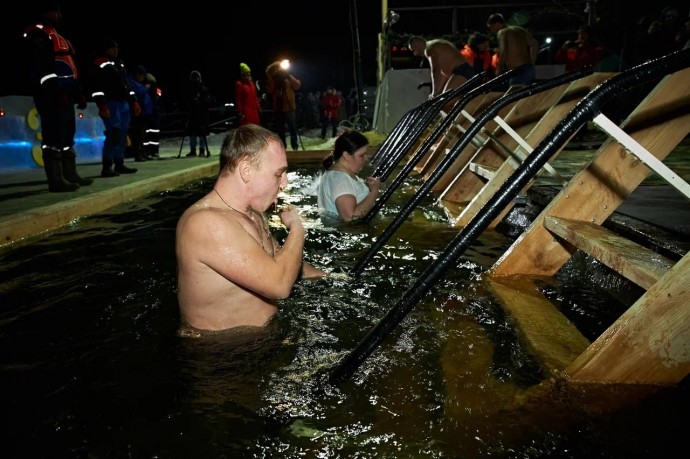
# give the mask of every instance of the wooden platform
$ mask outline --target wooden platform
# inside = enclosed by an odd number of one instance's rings
[[[563,179],[546,164],[541,172],[552,174],[562,189],[487,272],[486,282],[504,307],[524,342],[549,376],[542,384],[551,386],[557,381],[573,388],[619,385],[659,387],[680,383],[690,372],[690,254],[675,261],[601,226],[652,171],[638,155],[642,152],[660,163],[690,132],[690,68],[666,75],[649,93],[592,156],[592,160],[570,180]],[[595,90],[608,83],[616,74],[595,74],[519,101],[497,119],[497,125],[481,130],[482,138],[469,142],[443,177],[433,188],[456,226],[462,231],[476,222],[495,202],[494,195],[508,181],[514,180],[515,171],[569,114]],[[591,342],[539,291],[532,280],[554,276],[577,251],[585,252],[643,289],[645,293],[602,334]],[[468,131],[459,119],[415,170],[427,181],[452,145]],[[492,227],[501,221],[510,209],[511,203],[488,225]]]

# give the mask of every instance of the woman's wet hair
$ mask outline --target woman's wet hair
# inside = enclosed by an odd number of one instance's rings
[[[325,158],[322,162],[323,169],[328,170],[333,164],[336,161],[346,152],[353,155],[359,149],[369,144],[368,140],[361,132],[354,130],[346,130],[336,138],[333,151],[330,155]]]

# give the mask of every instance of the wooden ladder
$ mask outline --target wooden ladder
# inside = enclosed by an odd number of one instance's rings
[[[687,185],[663,165],[663,160],[690,132],[690,68],[665,76],[618,128],[601,115],[593,120],[612,136],[599,149],[590,163],[570,180],[489,271],[488,283],[516,322],[526,341],[549,374],[557,374],[571,382],[658,385],[677,384],[690,373],[690,255],[686,253],[680,260],[674,261],[602,227],[603,223],[652,171],[662,176],[687,197]],[[555,275],[578,249],[585,252],[644,289],[645,293],[605,331],[591,343],[539,292],[530,279]]]
[[[454,147],[471,123],[464,114],[471,114],[480,113],[493,102],[505,94],[501,92],[490,92],[488,93],[480,94],[468,102],[463,110],[453,121],[442,135],[441,139],[432,146],[415,167],[415,171],[426,178],[435,168],[450,149]],[[443,120],[448,115],[443,111],[440,114]]]
[[[613,73],[595,73],[572,82],[560,91],[558,99],[547,106],[547,110],[543,110],[543,105],[539,106],[541,117],[535,122],[526,125],[513,121],[522,119],[526,116],[524,107],[515,107],[504,120],[499,132],[493,133],[505,148],[500,148],[494,143],[477,152],[456,175],[454,179],[443,191],[440,196],[441,202],[448,208],[458,208],[457,212],[453,214],[455,226],[464,227],[475,216],[494,193],[514,171],[524,157],[533,151],[531,146],[539,144],[564,116],[591,90],[611,77]],[[490,227],[495,227],[513,207],[508,205]],[[516,152],[506,153],[506,147]],[[510,132],[509,127],[513,129],[515,136]],[[527,192],[529,186],[522,190]],[[542,101],[548,102],[549,98]]]

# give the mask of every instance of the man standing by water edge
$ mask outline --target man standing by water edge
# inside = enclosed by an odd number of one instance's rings
[[[34,101],[41,123],[41,144],[44,166],[50,192],[65,192],[77,190],[80,186],[91,185],[93,179],[79,177],[76,168],[76,153],[73,148],[76,129],[75,103],[79,109],[85,109],[87,103],[80,84],[74,49],[71,43],[58,32],[57,27],[62,23],[62,16],[59,4],[55,1],[43,1],[40,5],[41,20],[26,28],[24,34],[24,42],[27,48]]]

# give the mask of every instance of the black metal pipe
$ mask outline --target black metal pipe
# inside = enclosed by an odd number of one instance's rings
[[[329,382],[335,384],[342,382],[349,378],[390,332],[431,288],[442,275],[456,264],[458,259],[475,239],[481,234],[522,189],[571,136],[575,134],[583,123],[594,118],[606,103],[621,93],[690,66],[690,49],[685,49],[642,64],[614,76],[595,88],[568,113],[503,184],[482,209],[448,246],[440,256],[402,296],[402,298],[368,334],[353,351],[346,356],[329,376]]]
[[[406,112],[396,124],[377,151],[375,155],[371,159],[371,163],[375,166],[379,164],[385,158],[389,152],[402,138],[404,131],[406,130],[414,116],[415,112],[423,109],[422,105]]]
[[[361,219],[361,223],[366,224],[370,222],[397,189],[404,181],[418,163],[431,147],[465,107],[469,102],[480,94],[490,91],[501,86],[509,79],[512,74],[508,73],[500,77],[495,78],[468,92],[460,99],[456,103],[448,115],[444,120],[427,138],[412,157],[398,174],[392,183],[387,187],[382,195],[378,198],[370,211]]]
[[[424,119],[427,113],[434,109],[432,100],[428,100],[415,108],[407,112],[396,125],[390,135],[386,139],[384,143],[372,160],[372,164],[376,165],[376,170],[372,175],[377,176],[380,174],[379,170],[389,158],[390,153],[400,147],[400,143],[405,139],[409,129],[419,123],[419,119]],[[391,139],[390,143],[387,139]]]
[[[383,168],[379,168],[378,173],[373,175],[385,181],[408,151],[417,141],[424,132],[433,119],[440,113],[443,107],[451,100],[456,98],[461,94],[465,94],[455,102],[446,118],[439,124],[447,126],[462,109],[472,97],[468,98],[467,94],[472,93],[477,94],[477,89],[484,79],[486,72],[481,73],[472,77],[459,87],[445,92],[433,99],[434,103],[432,108],[426,114],[425,118],[414,124],[412,130],[406,141],[396,152]],[[434,130],[438,132],[438,127]]]
[[[366,265],[390,238],[423,199],[441,178],[468,144],[487,122],[495,117],[499,110],[515,101],[576,80],[592,73],[591,66],[541,82],[538,82],[508,94],[495,101],[474,121],[452,149],[447,153],[428,178],[421,186],[389,225],[377,239],[358,263],[353,267],[351,275],[358,276]]]
[[[438,104],[438,97],[436,98],[427,100],[416,107],[407,111],[396,124],[391,132],[387,136],[375,155],[371,159],[372,164],[377,165],[384,159],[388,153],[404,136],[405,131],[410,125],[414,125],[417,119],[426,111],[432,108],[436,102]]]
[[[447,101],[451,98],[451,94],[442,94],[431,99],[426,100],[416,107],[410,110],[404,115],[384,141],[381,147],[377,153],[372,159],[372,164],[378,166],[385,155],[387,155],[391,149],[395,147],[400,140],[404,137],[406,131],[410,126],[414,126],[426,117],[427,112],[435,115]],[[373,175],[378,177],[376,171]],[[388,139],[393,138],[390,143]]]

